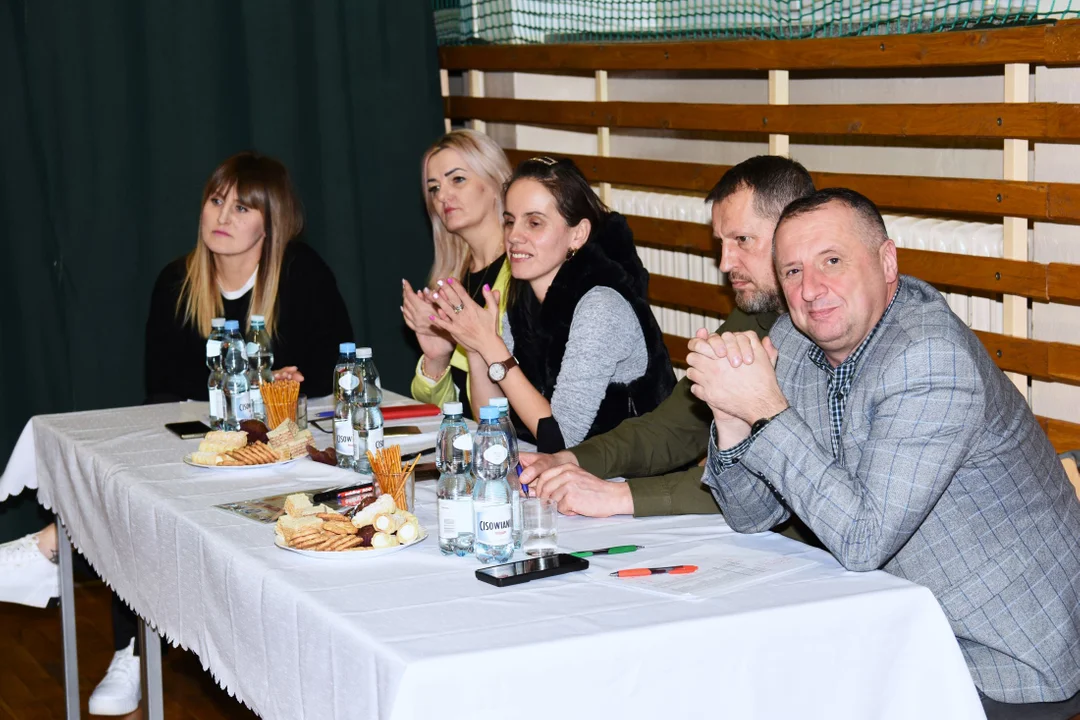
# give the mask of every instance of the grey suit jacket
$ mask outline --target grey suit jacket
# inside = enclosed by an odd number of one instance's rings
[[[703,482],[710,486],[729,524],[740,533],[765,531],[795,512],[845,567],[852,570],[882,569],[927,587],[935,594],[952,626],[978,689],[995,700],[1014,703],[1060,701],[1080,691],[1080,504],[1051,445],[1019,392],[994,364],[977,338],[950,310],[937,291],[917,279],[904,276],[895,303],[858,362],[842,422],[843,464],[832,457],[827,399],[828,375],[806,356],[812,342],[796,330],[786,315],[769,332],[779,354],[777,377],[791,407],[764,427],[736,465],[723,472],[716,454],[715,433]]]

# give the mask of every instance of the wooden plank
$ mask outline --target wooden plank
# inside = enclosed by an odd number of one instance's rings
[[[711,228],[702,224],[631,215],[627,215],[627,221],[634,235],[635,243],[685,252],[691,252],[713,256],[718,254],[719,250],[713,238]]]
[[[1061,343],[1048,343],[1047,356],[1048,375],[1055,380],[1072,384],[1080,384],[1080,346]]]
[[[651,275],[649,285],[649,303],[699,311],[707,315],[726,316],[735,308],[734,295],[729,287],[659,275]]]
[[[1055,24],[1015,28],[868,37],[791,40],[721,40],[697,42],[481,46],[442,47],[439,51],[441,67],[452,70],[537,71],[656,70],[810,70],[968,67],[1024,63],[1043,64],[1052,66],[1080,64],[1080,25],[1074,20]]]
[[[687,344],[689,339],[674,335],[665,333],[663,337],[673,366],[684,369],[687,367],[686,358],[688,351]]]
[[[899,248],[898,255],[901,272],[914,276],[939,287],[998,294],[1008,293],[1045,301],[1049,299],[1047,292],[1047,266],[1039,263]],[[631,215],[627,219],[638,244],[667,249],[714,256],[718,253],[710,228],[701,224]],[[1063,269],[1080,282],[1080,266],[1062,265]],[[1080,296],[1080,287],[1073,287],[1074,291]]]
[[[986,348],[994,362],[1006,373],[1012,372],[1048,381],[1061,379],[1050,376],[1048,361],[1048,347],[1050,343],[1005,335],[979,331],[973,331]]]
[[[1057,222],[1080,222],[1080,184],[1025,182],[973,179],[916,177],[812,172],[817,187],[847,187],[861,192],[883,209],[930,214],[942,213],[1001,217],[1005,215]],[[655,188],[707,193],[730,166],[622,158],[603,158],[586,155],[566,155],[574,161],[590,181]],[[514,164],[533,156],[537,152],[507,149],[506,154]],[[1052,192],[1054,199],[1052,207],[1048,198]]]
[[[1040,263],[908,249],[898,249],[898,256],[901,272],[921,279],[940,288],[944,287],[1004,294],[1006,293],[1044,301],[1048,299],[1046,285],[1046,266]]]
[[[1050,263],[1047,267],[1047,288],[1049,300],[1054,302],[1075,303],[1080,303],[1080,265],[1060,263]]]
[[[1080,424],[1077,424],[1055,419],[1036,416],[1040,425],[1046,433],[1055,449],[1059,453],[1074,450],[1080,448]]]
[[[444,98],[445,115],[457,119],[477,118],[491,122],[600,128],[604,127],[742,133],[817,135],[853,137],[968,138],[998,139],[1025,138],[1040,141],[1080,141],[1080,106],[1045,103],[1010,104],[1006,103],[842,105],[739,105],[712,103],[684,103],[557,101],[452,96]]]

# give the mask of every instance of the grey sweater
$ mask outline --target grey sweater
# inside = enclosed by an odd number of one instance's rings
[[[648,363],[647,348],[642,330],[632,307],[617,291],[603,286],[593,288],[584,295],[575,308],[564,356],[550,403],[553,417],[558,424],[567,447],[573,447],[584,440],[610,384],[631,382],[645,374]],[[514,342],[508,316],[504,316],[502,337],[512,355],[514,351]]]

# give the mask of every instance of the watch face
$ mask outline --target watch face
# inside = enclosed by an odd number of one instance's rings
[[[488,374],[490,379],[495,382],[500,382],[506,376],[506,368],[504,364],[500,362],[496,362],[489,365]]]

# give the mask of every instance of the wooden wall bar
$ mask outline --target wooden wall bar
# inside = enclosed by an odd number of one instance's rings
[[[655,71],[774,72],[834,70],[844,72],[1034,65],[1057,66],[1080,65],[1080,24],[1080,20],[1026,27],[941,33],[786,41],[739,41],[447,47],[439,50],[442,70],[587,73],[606,79],[609,71]],[[613,128],[760,134],[771,138],[795,135],[847,138],[966,139],[1080,143],[1080,104],[1034,103],[843,105],[752,105],[680,103],[610,102],[598,89],[597,102],[550,101],[451,96],[444,99],[447,118],[606,131]],[[817,187],[849,187],[866,195],[883,209],[931,216],[1014,218],[1048,222],[1080,223],[1080,184],[812,172]],[[899,249],[900,271],[920,278],[947,292],[1080,304],[1080,266]],[[596,156],[571,156],[591,183],[706,195],[728,166]],[[1001,370],[1047,381],[1080,385],[1080,345],[1038,341],[1016,334],[975,333]],[[735,307],[730,287],[653,273],[649,286],[652,304],[723,318]],[[639,245],[713,257],[717,250],[708,225],[634,216],[628,218]],[[1040,423],[1058,450],[1080,447],[1080,424],[1039,417]],[[670,333],[664,336],[674,364],[684,367],[687,339]],[[508,149],[513,165],[539,153]]]
[[[791,40],[722,40],[702,42],[484,46],[443,47],[439,51],[441,67],[450,70],[530,71],[711,70],[850,70],[965,67],[1028,63],[1052,66],[1080,64],[1080,21],[1065,21],[1050,25],[959,32],[799,40],[798,52],[792,52]]]
[[[1001,217],[1006,215],[1052,222],[1080,223],[1080,184],[1027,182],[952,178],[936,178],[811,172],[817,187],[847,187],[865,194],[881,208],[918,213]],[[590,181],[706,194],[730,166],[580,155],[569,155]],[[507,149],[507,156],[514,165],[539,153],[531,151]]]
[[[855,137],[964,138],[993,139],[1020,138],[1041,141],[1075,142],[1080,139],[1080,105],[1051,103],[1006,104],[1002,103],[890,105],[741,105],[710,103],[673,103],[557,101],[462,97],[444,98],[445,116],[454,119],[478,118],[491,122],[560,126],[656,129],[729,133],[774,133]]]

